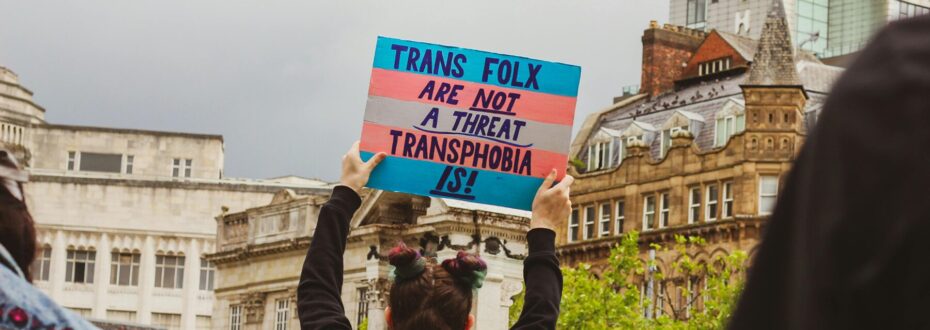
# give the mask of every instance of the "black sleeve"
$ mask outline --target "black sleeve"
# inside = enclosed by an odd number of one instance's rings
[[[530,252],[524,262],[525,299],[524,306],[519,319],[511,329],[555,329],[560,311],[560,304],[563,282],[558,260],[555,254],[555,232],[549,229],[538,228],[528,231],[527,238]]]
[[[341,290],[343,282],[343,255],[345,251],[350,219],[361,204],[360,196],[353,189],[343,186],[335,186],[330,199],[321,207],[316,228],[303,266],[297,292],[298,314],[302,329],[351,329],[351,325],[345,314],[341,296]]]

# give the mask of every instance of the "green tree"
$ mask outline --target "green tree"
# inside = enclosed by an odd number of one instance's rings
[[[658,307],[647,297],[641,298],[640,289],[634,280],[643,277],[649,267],[654,266],[653,261],[642,262],[639,258],[638,233],[632,232],[623,236],[620,243],[612,248],[606,269],[599,275],[592,272],[590,265],[581,264],[573,268],[562,268],[564,284],[558,328],[563,329],[723,329],[743,285],[746,256],[745,252],[739,251],[716,258],[711,265],[694,260],[688,253],[689,248],[695,249],[705,245],[704,240],[698,237],[676,236],[672,249],[678,257],[672,265],[678,277],[674,279],[665,279],[661,273],[652,274],[658,280],[656,285],[668,285],[673,283],[679,288],[682,299],[662,299],[664,315],[654,318],[647,318],[644,312],[648,309]],[[510,311],[511,325],[517,318],[522,308],[523,293],[516,297]],[[706,289],[700,290],[687,283],[696,284],[702,279],[706,282]],[[661,251],[668,251],[666,247],[652,244],[651,248]],[[698,299],[702,300],[703,309],[697,311]],[[668,296],[671,291],[665,290]]]

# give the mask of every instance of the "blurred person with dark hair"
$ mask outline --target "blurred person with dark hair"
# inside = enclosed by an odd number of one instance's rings
[[[58,305],[31,284],[30,266],[36,255],[36,236],[35,225],[26,205],[23,184],[29,177],[19,166],[11,152],[0,149],[0,329],[95,329],[97,328],[72,312]]]
[[[402,244],[390,251],[389,261],[394,267],[391,277],[393,282],[385,318],[389,328],[397,330],[426,329],[462,330],[474,328],[475,318],[470,314],[475,290],[481,287],[487,271],[487,265],[480,257],[460,250],[456,257],[439,262],[432,258],[421,256],[418,251]],[[321,208],[316,229],[304,263],[298,288],[298,313],[302,329],[350,329],[351,325],[345,315],[341,297],[343,278],[343,261],[350,220],[361,203],[358,193],[367,182],[371,172],[385,157],[385,153],[378,153],[367,162],[361,161],[357,142],[343,158],[341,185],[335,187],[329,201]],[[513,329],[554,329],[559,313],[562,285],[562,278],[555,252],[555,229],[560,220],[568,218],[570,210],[569,189],[573,179],[570,175],[553,186],[556,173],[554,169],[539,188],[533,203],[530,230],[527,234],[529,253],[524,262],[525,300],[524,309]]]
[[[930,319],[923,312],[930,302],[930,106],[930,15],[892,23],[877,35],[836,83],[816,127],[809,137],[789,175],[748,276],[748,281],[729,325],[733,329],[930,329]]]

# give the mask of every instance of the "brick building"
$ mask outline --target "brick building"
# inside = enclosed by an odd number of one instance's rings
[[[770,11],[758,40],[714,30],[703,32],[676,26],[652,24],[643,35],[642,94],[618,98],[615,104],[587,118],[572,145],[571,155],[585,165],[570,170],[577,179],[572,192],[573,211],[558,233],[558,253],[564,264],[591,263],[596,271],[604,268],[611,247],[620,241],[621,233],[640,231],[641,259],[653,259],[665,279],[646,294],[657,300],[678,298],[665,293],[678,292],[671,283],[677,275],[671,264],[678,257],[674,251],[649,251],[651,242],[668,246],[676,235],[704,237],[708,245],[688,251],[698,262],[711,262],[715,257],[739,249],[753,255],[768,215],[773,209],[779,186],[801,146],[808,131],[814,124],[832,83],[842,69],[823,64],[810,53],[796,51],[792,43],[784,9],[777,1]]]

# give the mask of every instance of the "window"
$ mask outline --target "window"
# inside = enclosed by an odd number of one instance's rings
[[[706,212],[705,219],[708,221],[716,220],[718,212],[718,188],[716,184],[712,184],[707,186],[707,193]]]
[[[76,152],[72,151],[68,152],[67,170],[72,172],[75,168],[76,156]]]
[[[133,173],[133,169],[134,157],[133,155],[127,155],[126,158],[125,173],[127,174],[131,174]]]
[[[572,242],[576,240],[578,236],[578,230],[580,218],[578,209],[572,209],[569,222],[568,242]]]
[[[66,275],[66,282],[79,283],[93,283],[94,277],[95,251],[69,249],[67,252]]]
[[[136,321],[136,312],[134,311],[110,310],[106,311],[107,320],[121,321],[128,322],[132,322]]]
[[[703,30],[706,26],[706,0],[687,0],[687,12],[686,23],[688,28],[697,29]]]
[[[723,213],[722,218],[733,218],[733,199],[732,182],[727,182],[723,184]]]
[[[50,264],[51,258],[51,248],[49,245],[45,245],[37,251],[36,257],[34,261],[31,266],[31,272],[35,281],[48,281],[49,279]]]
[[[197,315],[196,317],[196,321],[195,326],[197,330],[209,330],[213,329],[212,324],[212,318],[211,316],[201,315]]]
[[[640,135],[636,136],[631,136],[624,138],[626,139],[621,139],[620,153],[620,157],[621,161],[627,155],[627,151],[626,150],[629,145],[637,144],[643,141],[642,136],[643,135]]]
[[[743,130],[745,125],[745,114],[740,114],[736,115],[731,115],[716,119],[716,137],[715,146],[721,147],[725,145],[730,137]]]
[[[172,173],[172,177],[182,177],[189,178],[191,177],[192,163],[192,159],[184,159],[176,158],[173,160]]]
[[[661,154],[663,156],[667,154],[667,152],[671,145],[671,137],[675,135],[680,131],[687,131],[689,126],[682,126],[680,127],[673,127],[667,130],[662,130]]]
[[[82,317],[86,318],[90,318],[92,315],[92,310],[89,308],[68,308],[68,309]]]
[[[200,290],[212,291],[214,287],[215,265],[210,261],[201,257],[200,272]]]
[[[160,255],[156,255],[155,287],[173,289],[179,289],[183,288],[183,278],[185,256]]]
[[[367,295],[368,289],[367,287],[363,287],[358,289],[358,297],[357,318],[356,326],[360,325],[367,317],[368,311],[368,299]]]
[[[289,299],[276,299],[275,320],[275,324],[274,326],[275,330],[287,330],[288,326],[289,316]]]
[[[660,196],[660,215],[659,228],[663,228],[668,227],[669,221],[670,206],[669,203],[669,193],[662,193]]]
[[[604,203],[600,205],[600,237],[605,237],[610,235],[610,222],[611,218],[610,209],[611,207],[609,203]]]
[[[588,147],[588,170],[591,171],[609,168],[612,154],[609,142],[598,142]]]
[[[625,204],[623,200],[621,200],[616,202],[616,212],[615,216],[616,220],[615,229],[615,233],[619,234],[623,232],[623,228],[625,217],[624,213],[625,209]]]
[[[584,239],[590,239],[595,237],[595,206],[589,206],[585,208],[585,214],[584,235]]]
[[[655,222],[655,196],[647,196],[644,200],[643,232],[644,231],[654,228]]]
[[[113,173],[121,173],[122,169],[122,161],[123,155],[119,154],[112,154],[96,153],[82,152],[80,156],[80,163],[79,165],[80,171],[104,172]]]
[[[759,215],[769,215],[774,209],[777,197],[778,181],[778,176],[760,176],[759,201]]]
[[[703,76],[725,71],[730,69],[730,58],[725,58],[703,62],[698,64],[698,76]]]
[[[181,314],[161,313],[157,313],[153,312],[151,315],[152,319],[152,325],[156,326],[160,326],[170,330],[180,329],[181,323]]]
[[[698,222],[700,219],[700,208],[701,204],[700,187],[695,187],[690,189],[689,196],[689,206],[688,223],[691,224]]]
[[[242,320],[242,307],[239,305],[232,305],[230,307],[229,330],[241,330]]]
[[[140,257],[140,253],[127,253],[111,252],[111,263],[110,284],[125,286],[137,286],[138,284]]]

